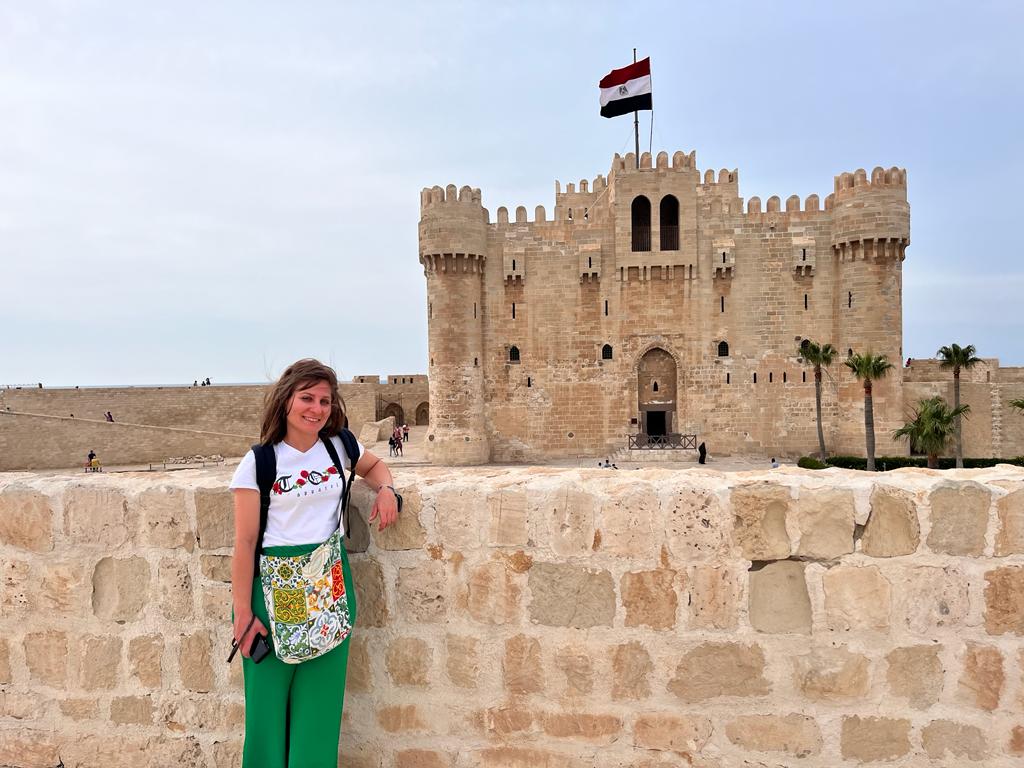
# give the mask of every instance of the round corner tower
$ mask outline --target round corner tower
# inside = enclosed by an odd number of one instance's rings
[[[427,453],[434,463],[452,465],[484,464],[490,460],[490,446],[485,428],[483,386],[483,283],[486,258],[487,224],[479,189],[449,185],[445,190],[436,186],[421,192],[421,218],[419,224],[419,252],[427,283],[428,315],[430,429],[428,434]]]

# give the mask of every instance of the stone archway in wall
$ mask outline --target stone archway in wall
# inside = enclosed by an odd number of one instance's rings
[[[396,426],[400,426],[405,423],[404,410],[400,404],[392,402],[393,403],[388,403],[383,412],[383,418],[394,417]]]
[[[420,426],[425,426],[429,424],[429,406],[428,402],[422,402],[417,407],[415,413],[415,425]]]
[[[676,421],[678,381],[677,364],[675,357],[662,347],[654,346],[646,351],[641,357],[637,366],[637,384],[639,423],[640,433],[653,436],[664,435],[679,431]]]

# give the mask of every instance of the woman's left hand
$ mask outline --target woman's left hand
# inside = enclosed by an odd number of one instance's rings
[[[396,521],[398,516],[397,498],[392,490],[386,486],[382,486],[378,491],[376,497],[369,519],[371,525],[375,520],[379,520],[379,530],[382,531]]]

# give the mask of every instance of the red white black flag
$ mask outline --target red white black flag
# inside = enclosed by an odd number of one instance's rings
[[[599,81],[600,94],[601,116],[609,118],[640,110],[653,110],[650,65],[650,57],[613,71]]]

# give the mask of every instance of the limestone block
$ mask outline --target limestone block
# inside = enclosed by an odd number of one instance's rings
[[[124,558],[105,557],[96,564],[92,577],[92,611],[97,617],[121,623],[139,618],[143,610],[150,600],[150,570],[148,562],[143,558],[135,556]]]
[[[350,636],[349,654],[346,681],[346,690],[355,693],[369,693],[373,691],[373,682],[372,663],[369,651],[370,640],[364,635],[357,632]]]
[[[786,528],[786,520],[791,502],[789,488],[761,484],[735,487],[732,492],[731,499],[733,514],[733,541],[740,547],[743,557],[750,560],[774,560],[788,558],[791,553],[791,545]]]
[[[530,709],[514,706],[501,706],[499,707],[491,707],[483,711],[480,716],[484,728],[489,735],[501,737],[506,737],[512,734],[520,734],[531,730],[534,724],[534,714]]]
[[[837,558],[854,551],[855,506],[852,491],[828,488],[824,489],[802,489],[796,505],[796,520],[801,534],[797,554],[803,557],[827,560]]]
[[[592,655],[585,646],[577,645],[566,645],[558,648],[554,659],[556,667],[566,676],[566,694],[572,696],[589,695],[593,689],[593,670]]]
[[[161,558],[158,566],[157,587],[157,602],[163,617],[172,622],[180,622],[192,617],[194,612],[194,596],[191,577],[187,561],[170,557]]]
[[[488,544],[492,546],[527,546],[529,542],[529,522],[527,496],[523,491],[501,490],[489,495],[487,499],[489,516]]]
[[[70,698],[61,700],[59,704],[61,712],[64,716],[74,721],[80,721],[94,719],[98,718],[99,703],[97,699],[93,698]]]
[[[986,631],[990,634],[999,635],[1009,633],[1024,635],[1024,566],[1003,567],[985,573],[986,586],[984,592],[986,605],[985,618]]]
[[[911,724],[909,720],[875,717],[865,717],[853,716],[843,718],[840,741],[842,756],[846,759],[864,762],[893,760],[909,753],[910,749],[909,737]]]
[[[484,624],[501,625],[515,623],[519,619],[521,589],[518,578],[508,570],[504,564],[499,562],[489,562],[471,569],[468,574],[466,584],[466,607],[469,614],[474,620]]]
[[[399,615],[406,621],[418,623],[436,623],[444,620],[446,612],[445,581],[444,563],[436,560],[427,560],[412,567],[399,569],[396,591]]]
[[[945,720],[934,720],[922,729],[922,743],[927,754],[933,760],[945,758],[947,754],[953,758],[963,758],[973,761],[983,760],[989,756],[987,741],[984,733],[978,727]]]
[[[726,726],[726,736],[734,744],[748,750],[764,752],[785,752],[797,758],[803,758],[820,753],[822,745],[821,733],[815,720],[811,717],[796,714],[784,715],[753,715],[741,716],[729,722]]]
[[[0,574],[2,578],[0,585],[2,589],[0,604],[3,608],[2,615],[8,617],[26,612],[30,606],[29,601],[35,588],[32,576],[30,563],[22,560],[6,559],[0,562]]]
[[[650,655],[644,646],[638,641],[631,641],[615,647],[612,662],[612,699],[637,701],[649,697],[651,693],[650,676],[655,669]]]
[[[555,712],[544,715],[542,724],[545,734],[554,738],[564,738],[591,743],[608,745],[614,742],[622,730],[622,721],[620,717],[612,715],[601,715],[578,712]]]
[[[241,739],[232,739],[227,741],[214,741],[212,746],[213,762],[214,766],[232,766],[241,765],[243,744]]]
[[[407,749],[395,752],[396,768],[450,768],[453,764],[452,759],[447,753],[424,749]]]
[[[217,622],[231,622],[232,606],[231,589],[229,585],[215,584],[200,587],[201,615],[205,618]]]
[[[628,572],[623,575],[620,581],[620,592],[623,606],[625,610],[625,627],[639,627],[644,626],[656,630],[673,628],[676,623],[678,600],[674,585],[676,577],[675,571],[664,569],[650,571]]]
[[[508,692],[516,695],[542,692],[544,687],[544,675],[541,663],[541,647],[538,639],[519,634],[505,641],[505,651],[503,663],[503,678],[505,687]]]
[[[480,547],[482,538],[481,513],[486,504],[486,496],[472,488],[459,488],[441,491],[437,496],[435,503],[435,529],[440,541],[448,550],[472,550]]]
[[[385,666],[392,683],[397,686],[426,687],[429,683],[429,671],[432,661],[432,650],[428,644],[420,638],[407,637],[399,637],[390,642],[385,653]]]
[[[1007,750],[1011,755],[1020,756],[1024,755],[1024,726],[1019,725],[1012,727]]]
[[[0,717],[23,721],[38,720],[46,716],[49,699],[36,693],[30,692],[7,690],[0,689]]]
[[[60,735],[50,730],[37,730],[25,729],[12,734],[4,733],[4,738],[0,739],[0,766],[54,766],[61,762]]]
[[[895,696],[906,699],[909,705],[916,709],[926,709],[938,702],[942,690],[944,671],[939,655],[941,648],[935,645],[919,645],[894,649],[887,654],[887,679],[891,693]]]
[[[54,513],[49,499],[44,495],[27,487],[12,486],[4,489],[0,496],[0,545],[6,545],[33,552],[39,553],[52,551],[54,546]]]
[[[31,596],[31,608],[34,613],[53,616],[89,616],[92,587],[93,559],[53,559],[48,557],[37,564],[38,582],[34,592]]]
[[[761,646],[730,642],[720,643],[705,643],[686,653],[676,667],[675,675],[667,685],[669,691],[685,702],[690,703],[704,701],[721,696],[735,696],[739,697],[760,696],[770,693],[771,686],[764,676],[765,662]]]
[[[970,705],[989,712],[993,711],[998,707],[1005,680],[1003,657],[998,648],[968,642],[963,658],[963,669],[959,682],[959,699]]]
[[[148,694],[143,696],[127,696],[115,697],[111,700],[110,711],[110,718],[112,722],[120,724],[131,724],[148,725],[153,722],[154,708],[152,700]]]
[[[0,684],[8,684],[12,682],[12,678],[10,657],[10,647],[8,639],[4,638],[0,638]]]
[[[660,545],[661,529],[655,535],[654,520],[659,508],[659,502],[654,487],[644,484],[623,489],[601,506],[600,515],[601,549],[614,555],[639,559],[650,556]]]
[[[139,527],[138,540],[141,545],[192,552],[196,542],[196,534],[189,523],[185,490],[166,486],[148,489],[138,494],[133,500],[133,513]]]
[[[471,764],[476,768],[585,768],[589,765],[586,759],[575,759],[566,754],[537,749],[505,746],[482,749],[476,753]]]
[[[657,713],[638,715],[634,724],[633,735],[633,744],[637,747],[649,750],[668,751],[687,755],[701,751],[710,739],[713,729],[710,718],[697,715],[679,716]]]
[[[964,621],[969,611],[968,579],[962,572],[953,567],[918,566],[904,570],[896,596],[894,614],[897,622],[901,622],[914,633],[931,638],[937,629],[959,626]]]
[[[194,494],[196,513],[196,537],[201,548],[208,550],[232,547],[234,543],[234,515],[233,496],[231,491],[216,489],[196,488]]]
[[[867,657],[858,653],[852,653],[844,647],[838,648],[816,648],[807,654],[792,659],[794,686],[812,701],[841,702],[859,699],[867,694],[869,686],[869,663]]]
[[[220,730],[228,726],[226,709],[221,702],[210,696],[190,696],[180,694],[172,698],[165,698],[161,704],[158,719],[170,731],[182,733],[193,733],[199,731]]]
[[[64,688],[67,676],[68,644],[67,636],[64,632],[50,630],[26,634],[23,639],[23,651],[31,680],[56,688]]]
[[[991,502],[991,494],[985,487],[972,481],[939,486],[929,496],[931,511],[931,528],[927,540],[928,547],[933,551],[952,555],[969,556],[980,556],[984,551],[989,509]]]
[[[226,583],[230,583],[231,579],[231,556],[227,555],[214,555],[204,554],[200,556],[200,565],[203,576],[208,579]]]
[[[811,607],[805,576],[805,562],[782,560],[768,563],[762,567],[751,571],[749,579],[749,618],[751,626],[758,631],[770,633],[795,633],[810,634],[812,622]]]
[[[357,602],[357,627],[384,627],[391,621],[386,595],[383,573],[379,562],[372,557],[362,556],[350,559],[353,581],[355,585]]]
[[[597,503],[592,495],[571,487],[545,493],[538,493],[535,502],[538,506],[538,520],[542,516],[547,521],[549,544],[553,552],[560,557],[569,557],[589,554],[595,538],[595,514]]]
[[[915,553],[920,543],[920,526],[916,504],[910,494],[897,489],[881,487],[875,487],[870,498],[871,511],[861,541],[861,550],[866,554],[873,557],[892,557]]]
[[[377,548],[387,551],[419,550],[425,545],[427,536],[420,519],[423,503],[420,493],[414,488],[403,488],[403,511],[394,524],[381,531],[377,522],[370,525],[371,538]],[[471,515],[471,520],[476,517]]]
[[[529,573],[528,582],[531,598],[529,609],[531,621],[548,626],[574,627],[581,628],[612,625],[616,608],[614,586],[610,572],[603,570],[593,570],[573,565],[558,563],[534,563]]]
[[[93,545],[108,551],[114,550],[126,543],[128,539],[128,527],[126,523],[128,505],[124,493],[112,488],[98,488],[78,486],[69,486],[64,492],[65,534],[79,546]]]
[[[861,630],[887,630],[890,623],[891,599],[891,585],[876,566],[838,566],[827,571],[823,576],[826,615],[829,627],[838,631]]]
[[[472,689],[476,688],[479,671],[479,655],[478,651],[479,641],[476,637],[466,637],[449,634],[446,637],[446,672],[449,679],[457,688]]]
[[[201,630],[185,635],[181,638],[178,658],[181,683],[188,690],[199,692],[208,692],[214,690],[215,678],[212,663],[212,638],[209,631]]]
[[[133,637],[128,643],[128,660],[130,673],[144,688],[161,688],[162,679],[164,642],[163,636],[159,634],[152,634]]]
[[[665,533],[670,552],[677,558],[689,561],[705,561],[724,556],[729,549],[729,534],[726,524],[727,519],[717,497],[711,493],[694,488],[683,488],[679,489],[664,501],[661,508],[661,519],[665,520]]]
[[[689,586],[688,601],[690,608],[690,624],[692,628],[725,630],[735,629],[738,623],[739,604],[742,590],[739,571],[727,565],[698,565],[690,569],[688,579]]]
[[[999,524],[995,542],[995,556],[1002,556],[1024,553],[1024,489],[1019,489],[1004,496],[997,501],[997,508]]]
[[[386,733],[398,733],[427,730],[427,726],[420,714],[415,704],[382,707],[377,712],[377,722]]]
[[[117,686],[120,676],[122,645],[122,639],[118,636],[97,636],[87,635],[78,639],[78,664],[80,685],[85,690],[113,689]]]

